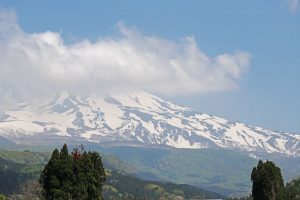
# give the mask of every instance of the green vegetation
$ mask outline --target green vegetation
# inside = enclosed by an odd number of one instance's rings
[[[106,199],[116,199],[114,200],[123,199],[161,199],[173,199],[177,198],[186,199],[203,199],[204,197],[209,198],[222,198],[222,196],[213,192],[206,191],[202,189],[187,185],[183,185],[168,183],[163,183],[154,181],[150,181],[142,180],[130,175],[115,171],[109,171],[107,178],[106,184],[103,189],[103,194]]]
[[[286,187],[284,187],[283,181],[280,168],[276,166],[273,162],[269,161],[264,162],[260,160],[257,165],[257,167],[253,168],[251,175],[251,179],[253,183],[252,192],[252,198],[251,196],[239,198],[228,198],[225,200],[300,200],[300,178],[292,180],[291,182],[286,184]]]
[[[252,200],[254,199],[250,196],[246,196],[248,197],[235,198],[237,197],[233,198],[227,198],[224,200]]]
[[[75,149],[70,155],[66,144],[65,144],[60,152],[56,149],[54,150],[50,159],[48,163],[45,167],[41,174],[40,181],[42,188],[42,195],[45,199],[52,200],[57,200],[55,199],[63,200],[76,199],[80,200],[89,199],[97,200],[103,199],[102,195],[102,191],[103,183],[105,180],[105,174],[101,158],[97,152],[86,152],[83,148],[79,149]]]
[[[131,171],[128,172],[143,179],[159,181],[165,181],[192,185],[221,193],[224,195],[234,195],[239,196],[248,194],[251,187],[251,180],[249,179],[252,168],[256,165],[257,161],[246,156],[231,151],[207,149],[181,149],[167,148],[165,149],[159,148],[125,147],[108,147],[104,148],[98,148],[99,151],[115,155],[125,163]]]
[[[283,180],[280,168],[276,166],[273,162],[269,161],[264,162],[260,160],[258,163],[257,167],[253,168],[251,175],[251,179],[253,183],[252,192],[253,200],[285,200],[285,192]]]
[[[242,196],[251,193],[251,180],[249,179],[253,167],[257,165],[257,160],[251,158],[238,152],[214,149],[201,149],[197,150],[187,149],[136,147],[105,147],[97,145],[86,145],[85,147],[102,153],[101,156],[105,168],[112,169],[136,176],[142,179],[157,181],[163,181],[193,185],[202,188],[220,193],[227,196]],[[14,152],[10,153],[15,161],[25,163],[27,157],[36,162],[41,158],[41,166],[31,166],[31,161],[28,161],[31,170],[36,170],[42,168],[49,159],[52,153],[33,153],[27,150],[38,151],[52,151],[57,147],[43,146],[44,147],[17,146],[19,157]],[[296,175],[300,174],[300,158],[284,158],[269,154],[269,158],[277,164],[281,169],[286,181],[291,181]],[[42,159],[45,159],[44,163]]]
[[[102,193],[105,199],[112,199],[116,200],[121,199],[155,199],[160,195],[163,195],[156,199],[175,199],[173,197],[188,199],[193,199],[202,198],[203,196],[213,198],[222,198],[221,195],[188,185],[183,185],[153,181],[148,181],[137,178],[133,175],[129,175],[126,171],[134,172],[134,170],[118,159],[114,156],[111,156],[106,154],[102,154],[103,162],[105,164],[107,179],[104,184]],[[43,169],[50,158],[51,154],[49,153],[39,153],[27,151],[4,151],[0,150],[0,192],[13,199],[28,200],[38,199],[41,193],[41,189],[39,185],[39,177]],[[160,188],[159,190],[155,190],[155,187]],[[157,186],[152,188],[152,185]]]
[[[198,178],[197,170],[201,172],[200,174],[214,170],[221,175],[222,173],[220,168],[224,167],[223,178],[229,177],[225,174],[228,169],[225,158],[228,158],[227,162],[232,161],[232,170],[239,170],[242,164],[247,163],[248,159],[237,162],[235,159],[244,158],[231,153],[216,151],[209,151],[187,150],[159,149],[152,150],[145,148],[113,147],[109,149],[110,152],[120,156],[128,160],[126,163],[113,156],[106,154],[101,154],[106,170],[106,180],[103,184],[102,196],[106,199],[112,199],[116,200],[127,199],[192,199],[213,198],[222,198],[222,196],[199,188],[184,184],[180,184],[164,183],[160,182],[158,177],[165,172],[165,177],[176,176],[176,180],[181,180],[177,177],[184,177],[188,174],[192,174]],[[65,168],[58,174],[68,176],[70,160],[74,161],[74,157],[83,155],[84,150],[76,148],[71,155],[64,148],[59,152],[58,150],[53,156],[49,153],[42,153],[32,152],[28,150],[22,151],[12,151],[0,150],[0,194],[0,198],[25,200],[40,199],[42,192],[39,182],[39,178],[43,169],[50,159],[50,157],[63,158],[64,162],[60,163]],[[271,183],[271,188],[280,185],[280,181],[275,184],[276,180],[280,180],[278,173],[281,170],[268,160],[267,163],[261,162],[253,169],[252,176],[256,175],[269,181],[261,181],[265,183]],[[285,190],[286,200],[300,200],[300,177],[287,184]],[[232,198],[227,200],[254,200],[251,196],[241,198]],[[135,177],[137,175],[147,177],[154,180],[144,180]],[[77,182],[81,185],[85,184],[86,180],[80,178]],[[66,186],[61,188],[68,188],[73,182],[67,183],[58,183]],[[249,170],[247,179],[249,180],[251,170]],[[220,178],[213,180],[226,182]],[[192,154],[198,154],[187,158]],[[86,162],[82,162],[79,168]],[[240,173],[236,173],[237,179]],[[173,171],[177,170],[178,175]],[[58,181],[61,178],[55,177]],[[147,174],[147,169],[151,169]],[[176,161],[183,163],[174,163]],[[214,164],[220,166],[211,166]],[[220,157],[224,154],[224,158]],[[190,159],[198,159],[193,161]],[[274,181],[270,181],[275,178],[276,177]]]
[[[6,196],[0,193],[0,200],[6,200],[7,199]]]
[[[41,169],[37,170],[24,170],[25,168],[30,169],[32,165],[27,165],[19,163],[16,163],[12,161],[8,160],[6,160],[0,157],[0,192],[6,194],[10,194],[14,193],[21,192],[21,186],[27,181],[31,179],[37,179],[39,174],[41,171]],[[27,173],[27,171],[32,171],[32,173]]]
[[[300,200],[300,178],[292,180],[290,183],[287,183],[286,188],[286,199],[289,200]]]
[[[16,151],[0,150],[0,157],[3,158],[9,159],[11,161],[17,163],[28,164],[32,165],[41,164],[46,164],[49,159],[50,155],[50,153],[32,152],[29,150],[20,151]]]

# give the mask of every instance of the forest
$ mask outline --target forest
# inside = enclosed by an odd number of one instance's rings
[[[280,168],[276,164],[271,161],[259,161],[256,167],[253,168],[250,178],[252,182],[252,193],[248,197],[236,198],[227,198],[214,192],[210,192],[190,185],[143,180],[115,168],[110,164],[117,165],[121,165],[119,161],[112,157],[103,156],[109,165],[105,165],[100,154],[94,151],[86,151],[82,145],[75,148],[70,152],[66,144],[60,150],[56,149],[51,153],[46,153],[32,152],[28,150],[22,151],[14,151],[0,150],[0,200],[19,199],[37,199],[111,199],[117,200],[126,199],[158,199],[162,200],[181,199],[208,199],[213,198],[233,200],[270,200],[274,199],[283,200],[295,200],[300,199],[300,178],[296,178],[285,185],[284,184]]]
[[[86,151],[80,146],[69,153],[66,145],[61,150],[55,149],[52,154],[48,153],[32,152],[28,150],[22,151],[14,151],[0,150],[0,192],[1,193],[0,199],[37,199],[60,199],[46,196],[48,195],[60,195],[69,197],[75,199],[71,194],[77,191],[82,191],[80,199],[91,199],[87,196],[81,197],[89,193],[86,185],[87,180],[96,180],[92,177],[94,173],[89,169],[93,168],[92,155],[94,155],[94,161],[102,161],[98,153]],[[184,184],[178,184],[154,181],[143,180],[121,170],[117,170],[115,165],[122,165],[119,160],[112,156],[103,155],[105,161],[102,166],[99,162],[98,174],[99,182],[93,182],[97,184],[100,192],[102,188],[102,194],[99,198],[119,200],[124,199],[192,199],[215,198],[225,198],[222,195],[196,187]],[[64,181],[60,180],[60,176],[64,177],[71,173],[77,173],[75,181]],[[54,166],[64,169],[55,175],[50,180],[44,177],[49,177],[49,171],[56,171]],[[59,189],[66,188],[68,185],[70,193],[66,193]],[[84,170],[80,168],[86,168],[85,170],[89,172],[86,177]],[[78,188],[72,188],[75,182]],[[64,187],[54,188],[59,185],[64,185]],[[70,170],[70,166],[77,171]],[[51,189],[54,194],[51,194]],[[43,184],[45,187],[43,190]],[[93,199],[97,199],[95,196]]]

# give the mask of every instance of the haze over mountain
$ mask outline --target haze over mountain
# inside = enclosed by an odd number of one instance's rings
[[[59,93],[45,104],[28,105],[20,102],[17,108],[5,112],[0,119],[0,136],[16,143],[27,144],[53,144],[57,142],[82,143],[87,142],[104,144],[105,143],[112,143],[119,145],[126,143],[126,145],[165,145],[177,148],[192,148],[196,149],[207,148],[217,148],[234,149],[248,153],[252,156],[268,153],[276,154],[284,156],[300,156],[300,134],[280,132],[253,126],[238,122],[232,122],[222,118],[201,113],[186,107],[176,105],[148,93],[141,91],[102,97],[85,96],[85,97],[72,95],[66,92]]]

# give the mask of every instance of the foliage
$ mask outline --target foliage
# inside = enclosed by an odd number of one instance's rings
[[[224,200],[252,200],[254,199],[250,196],[248,196],[246,197],[236,198],[238,197],[235,198],[227,198]]]
[[[260,160],[258,163],[257,167],[254,167],[251,174],[251,179],[253,183],[252,192],[253,200],[285,200],[285,191],[282,177],[280,168],[276,166],[273,162],[269,161],[264,162]]]
[[[102,191],[103,183],[105,180],[105,174],[101,158],[98,153],[94,152],[87,152],[82,148],[76,148],[70,155],[66,144],[65,144],[60,152],[56,149],[54,150],[50,159],[48,163],[43,170],[40,178],[40,182],[42,186],[43,190],[42,196],[46,199],[59,199],[63,200],[74,199],[82,199],[80,200],[89,199],[102,199]]]
[[[300,200],[300,178],[292,180],[290,183],[287,183],[286,188],[286,196],[287,194],[286,199],[289,200]]]
[[[35,165],[38,164],[46,164],[50,156],[50,154],[48,153],[36,152],[32,152],[28,150],[20,151],[16,151],[0,150],[0,157],[4,159],[12,161],[16,163],[25,164]]]
[[[103,158],[106,170],[107,179],[103,187],[103,196],[107,199],[125,199],[130,200],[149,199],[175,199],[175,197],[183,197],[186,199],[200,199],[204,196],[208,198],[222,198],[221,195],[188,185],[183,184],[164,183],[156,181],[146,181],[124,172],[132,169],[128,172],[133,173],[135,169],[130,167],[116,157],[106,154],[102,154],[101,157]],[[13,199],[28,200],[38,199],[38,194],[40,194],[40,189],[38,186],[38,178],[45,165],[44,162],[44,158],[40,159],[40,155],[45,155],[46,163],[49,161],[51,154],[49,153],[28,152],[20,151],[6,151],[2,154],[0,149],[0,155],[5,155],[5,159],[0,160],[0,168],[6,166],[7,171],[9,169],[10,173],[5,175],[11,184],[6,184],[0,181],[0,185],[2,183],[3,188],[0,187],[0,191]],[[147,190],[145,189],[147,185],[155,185],[164,190],[161,197],[157,198],[154,198],[156,190]],[[16,164],[17,158],[21,159]],[[29,160],[31,162],[25,162],[25,160]],[[21,180],[20,177],[24,177]]]
[[[1,192],[7,195],[16,192],[20,192],[22,183],[30,179],[37,177],[36,175],[28,173],[24,173],[23,170],[26,166],[23,164],[17,163],[10,161],[4,159],[0,157],[0,192]]]
[[[7,199],[6,196],[0,193],[0,200],[6,200]]]
[[[106,184],[103,189],[103,194],[106,199],[113,199],[117,200],[126,199],[137,199],[135,200],[144,199],[203,199],[204,197],[209,198],[223,198],[221,195],[188,185],[168,183],[164,183],[153,181],[148,181],[137,178],[127,174],[122,173],[115,171],[110,171],[109,176],[107,178]]]
[[[185,149],[163,148],[133,147],[99,147],[93,147],[102,152],[103,152],[115,155],[125,163],[131,171],[123,170],[127,172],[143,179],[172,182],[177,183],[184,183],[200,187],[205,187],[205,189],[218,192],[228,196],[232,194],[240,196],[242,195],[246,195],[251,187],[251,182],[249,178],[252,169],[257,163],[257,161],[241,154],[237,152],[214,149]],[[240,192],[237,195],[236,191]]]

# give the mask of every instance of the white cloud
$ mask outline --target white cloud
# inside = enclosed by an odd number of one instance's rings
[[[296,13],[298,9],[299,4],[299,0],[288,0],[288,2],[289,8],[292,13]]]
[[[121,22],[117,26],[120,33],[116,36],[101,38],[95,42],[84,40],[67,46],[59,33],[49,31],[40,33],[25,33],[18,24],[16,14],[9,10],[1,10],[0,15],[0,97],[11,97],[22,99],[29,99],[62,90],[78,93],[94,92],[98,94],[121,90],[146,90],[166,94],[189,94],[228,90],[236,88],[239,80],[248,69],[250,60],[250,54],[243,52],[238,52],[231,54],[226,53],[212,58],[199,49],[194,37],[189,36],[177,41],[143,34],[135,28],[128,27]]]

